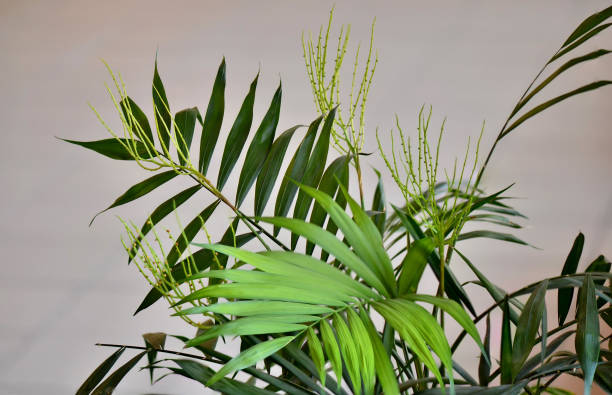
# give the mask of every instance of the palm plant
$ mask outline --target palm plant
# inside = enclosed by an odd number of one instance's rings
[[[479,166],[480,137],[475,149],[467,148],[465,158],[441,176],[437,161],[445,124],[435,142],[430,135],[431,110],[419,111],[417,140],[413,143],[397,122],[390,153],[384,151],[378,134],[380,153],[405,200],[396,205],[387,205],[382,180],[370,191],[362,181],[365,108],[377,61],[372,38],[361,72],[357,50],[347,107],[340,97],[340,74],[351,29],[342,27],[332,70],[327,70],[331,17],[316,39],[303,38],[304,56],[319,116],[308,125],[287,166],[283,161],[293,138],[303,129],[299,124],[275,136],[281,105],[281,86],[276,90],[266,113],[254,133],[242,162],[240,157],[252,128],[257,75],[224,141],[221,161],[215,181],[209,165],[219,140],[225,107],[226,63],[221,61],[204,117],[196,107],[172,112],[156,62],[152,88],[155,127],[127,92],[120,75],[109,69],[117,91],[108,90],[122,121],[123,133],[113,131],[96,111],[113,138],[90,142],[69,141],[116,160],[130,160],[155,174],[131,187],[105,210],[132,202],[178,176],[191,179],[194,184],[158,205],[141,227],[124,220],[128,257],[152,286],[135,313],[165,299],[177,315],[196,330],[194,337],[171,336],[189,351],[166,349],[166,333],[144,334],[145,346],[107,345],[118,349],[87,378],[76,394],[108,394],[145,355],[152,383],[170,374],[180,375],[225,394],[382,394],[416,393],[557,394],[568,392],[551,386],[562,373],[580,377],[588,394],[594,381],[612,393],[610,337],[600,330],[600,319],[612,326],[610,263],[601,255],[581,273],[577,272],[585,237],[579,233],[559,276],[530,284],[512,293],[497,287],[456,247],[460,241],[477,237],[527,244],[512,234],[489,230],[464,230],[467,223],[485,222],[512,229],[520,228],[516,221],[524,216],[507,204],[507,188],[489,195],[481,189],[481,179],[499,142],[528,119],[570,97],[606,86],[612,81],[596,81],[532,106],[532,100],[563,72],[611,52],[602,49],[569,59],[581,45],[611,25],[612,7],[588,17],[572,33],[541,70],[514,107],[485,158]],[[202,189],[213,199],[167,243],[162,241],[160,223]],[[473,271],[477,282],[493,298],[493,305],[478,313],[468,293],[448,265],[458,257]],[[452,359],[455,352],[468,336],[481,356],[475,376]],[[233,213],[222,235],[211,235],[206,224],[223,205]],[[558,327],[548,328],[545,293],[558,290]],[[501,311],[501,348],[496,355],[490,351],[491,315]],[[241,353],[232,357],[216,348],[218,337],[240,337]],[[426,266],[439,280],[436,295],[417,293]],[[238,164],[236,197],[229,198],[223,190]],[[106,377],[126,348],[141,351]],[[445,322],[451,317],[463,330],[451,343]],[[559,349],[573,335],[576,346],[567,352]],[[575,287],[578,291],[575,316],[569,316]],[[357,180],[359,198],[350,194],[350,179]],[[247,214],[241,208],[247,199],[253,199],[253,212]],[[474,324],[486,320],[486,330],[482,338]],[[270,201],[274,200],[273,216],[262,216]],[[196,128],[201,128],[199,149],[193,146]],[[339,155],[331,160],[329,146],[335,147]],[[229,376],[241,370],[244,380]],[[539,77],[555,66],[545,79]]]

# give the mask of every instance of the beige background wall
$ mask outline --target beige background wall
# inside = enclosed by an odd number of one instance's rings
[[[216,69],[223,55],[227,60],[227,119],[233,119],[250,80],[261,66],[255,122],[260,119],[281,75],[284,91],[279,129],[310,121],[315,115],[301,57],[300,33],[325,23],[332,2],[213,1],[0,1],[0,116],[3,131],[0,146],[0,257],[0,394],[70,394],[110,350],[93,347],[98,341],[140,344],[140,333],[158,330],[189,335],[180,321],[167,318],[168,310],[160,304],[133,318],[131,314],[148,288],[133,266],[128,267],[119,240],[121,229],[117,214],[141,223],[152,207],[181,183],[153,195],[150,200],[101,215],[90,229],[86,225],[93,214],[146,174],[127,163],[114,162],[56,140],[53,136],[89,140],[107,137],[86,103],[91,102],[115,127],[118,123],[103,85],[110,82],[100,58],[122,73],[131,95],[151,114],[150,87],[155,50],[159,50],[160,68],[173,109],[196,105],[205,109]],[[367,41],[370,19],[377,15],[376,40],[380,61],[367,116],[366,151],[375,151],[374,129],[385,131],[392,127],[395,112],[409,131],[414,127],[419,106],[433,104],[435,125],[448,116],[445,155],[461,155],[467,136],[477,134],[483,119],[487,124],[483,147],[488,147],[509,110],[537,70],[584,17],[607,6],[606,1],[465,2],[360,2],[336,1],[337,23],[353,23],[353,42]],[[534,120],[503,142],[492,163],[484,184],[490,191],[514,182],[515,205],[530,218],[519,236],[542,249],[538,250],[496,243],[471,242],[464,248],[491,278],[507,289],[558,273],[578,229],[586,234],[585,256],[590,259],[601,253],[612,256],[611,111],[612,88],[570,100]],[[149,390],[145,373],[132,373],[119,388],[117,394],[167,393],[174,394],[196,393],[199,387],[171,378]],[[597,78],[612,79],[612,57],[580,68],[553,85],[549,94],[564,91]],[[588,47],[611,48],[612,33],[606,32]],[[399,202],[398,192],[387,182],[389,200]],[[470,276],[459,264],[455,272],[466,281]],[[475,363],[473,350],[462,356],[464,362]]]

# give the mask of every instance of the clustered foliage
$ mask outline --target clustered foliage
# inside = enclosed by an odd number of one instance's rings
[[[122,121],[122,132],[114,132],[96,112],[113,138],[89,142],[69,141],[116,160],[129,160],[156,174],[134,185],[103,211],[134,201],[179,176],[193,180],[193,185],[159,204],[141,227],[123,220],[127,236],[123,247],[152,288],[136,310],[136,314],[163,299],[196,331],[193,337],[171,336],[190,352],[169,350],[164,333],[146,333],[144,346],[106,345],[119,348],[79,387],[77,394],[108,394],[146,354],[152,383],[174,373],[196,381],[219,392],[229,394],[390,394],[409,393],[566,394],[552,384],[562,374],[571,374],[584,380],[584,393],[589,393],[594,380],[607,391],[612,391],[610,337],[600,330],[600,319],[612,327],[610,264],[602,255],[578,273],[585,236],[578,234],[559,276],[539,281],[510,293],[493,284],[456,246],[464,239],[484,238],[527,244],[514,235],[486,229],[465,231],[465,224],[483,222],[515,230],[522,215],[507,204],[506,189],[487,195],[479,183],[498,143],[526,120],[567,98],[608,85],[611,81],[596,81],[528,108],[533,98],[558,76],[579,64],[607,54],[608,50],[598,50],[567,60],[541,80],[540,75],[612,24],[604,23],[612,14],[612,7],[588,17],[573,32],[528,87],[506,121],[481,165],[479,161],[481,132],[476,144],[448,171],[437,168],[445,122],[434,142],[430,132],[431,108],[419,110],[416,141],[404,132],[397,117],[390,152],[382,150],[385,137],[377,133],[379,151],[404,199],[399,205],[386,204],[382,178],[372,190],[363,185],[361,159],[365,138],[365,109],[378,58],[373,48],[373,28],[363,71],[359,71],[359,46],[355,54],[350,93],[346,102],[341,99],[340,77],[351,27],[341,27],[332,71],[327,69],[332,13],[326,28],[321,28],[317,40],[303,38],[304,59],[319,116],[308,125],[288,164],[284,160],[292,139],[303,131],[298,125],[276,135],[282,96],[280,84],[241,161],[252,128],[257,74],[224,141],[216,182],[209,166],[221,134],[225,108],[226,62],[221,61],[204,117],[196,107],[172,112],[156,61],[152,85],[154,125],[127,92],[120,75],[109,70],[115,87],[108,90]],[[458,257],[467,265],[494,302],[488,309],[477,313],[463,284],[448,266]],[[467,336],[480,358],[476,376],[452,359]],[[200,213],[183,226],[178,209],[202,189],[211,197]],[[222,205],[232,213],[222,234],[211,234],[206,225]],[[559,326],[548,328],[545,294],[557,289]],[[419,286],[427,266],[438,279],[436,295],[419,294]],[[490,350],[492,313],[502,312],[499,353]],[[218,338],[240,338],[241,352],[233,357],[217,349]],[[106,377],[127,348],[142,351]],[[239,171],[233,200],[223,191],[235,168]],[[457,322],[463,331],[451,342],[445,325],[448,318]],[[174,216],[181,232],[174,236],[161,225]],[[360,198],[351,196],[349,181],[356,178]],[[561,350],[565,340],[575,337],[575,348]],[[578,290],[575,315],[570,315],[574,289]],[[254,209],[247,215],[241,207],[250,198]],[[485,319],[486,329],[482,338],[475,325]],[[335,146],[340,156],[331,159],[328,147]],[[273,216],[262,216],[273,199]]]

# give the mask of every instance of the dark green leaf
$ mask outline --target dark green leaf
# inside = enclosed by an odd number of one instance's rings
[[[154,333],[149,333],[143,334],[143,338],[145,345],[149,350],[147,352],[147,359],[149,364],[148,368],[150,376],[150,383],[154,385],[154,372],[155,368],[154,364],[156,360],[158,351],[164,348],[166,338],[166,334],[161,332]]]
[[[477,277],[481,282],[484,287],[489,293],[496,303],[500,303],[506,296],[506,293],[492,283],[488,279],[483,273],[478,270],[474,264],[458,250],[454,248],[454,250],[464,261],[470,268]],[[510,315],[510,319],[514,324],[518,323],[518,316],[514,310],[510,309],[509,311]]]
[[[486,329],[483,346],[484,346],[485,353],[480,355],[478,369],[479,385],[486,387],[489,385],[490,379],[491,362],[490,353],[490,315],[487,315],[486,320]]]
[[[582,287],[579,293],[579,299],[577,309],[577,330],[575,340],[575,344],[576,350],[584,376],[584,394],[589,395],[597,366],[599,354],[599,318],[596,304],[595,287],[591,275],[587,274],[584,279]]]
[[[612,83],[612,81],[605,80],[601,80],[583,86],[574,90],[561,95],[547,101],[535,107],[526,113],[504,130],[501,137],[505,136],[525,121],[550,107],[570,97],[597,89]]]
[[[171,267],[173,267],[183,253],[196,235],[202,228],[203,224],[207,221],[214,212],[220,201],[217,200],[208,206],[186,226],[182,232],[177,238],[166,258],[166,264]]]
[[[186,274],[183,268],[183,264],[188,265],[194,264],[198,271],[202,271],[209,267],[213,261],[213,256],[211,251],[207,249],[201,249],[194,253],[175,265],[172,269],[172,276],[175,281],[179,283],[185,280]],[[152,288],[145,297],[135,312],[134,315],[150,306],[163,296],[156,288]],[[236,245],[238,248],[254,238],[252,233],[245,234],[236,236]],[[234,245],[233,235],[229,227],[219,243],[226,245]],[[221,255],[217,257],[223,268],[227,260],[227,256]]]
[[[612,7],[609,7],[588,17],[574,30],[563,44],[562,47],[566,47],[574,41],[584,35],[592,29],[600,24],[604,21],[612,16]]]
[[[535,343],[538,329],[543,318],[545,309],[545,297],[549,282],[545,280],[533,291],[521,313],[515,334],[512,352],[512,380],[516,378],[524,363],[527,359]]]
[[[422,238],[412,243],[406,255],[401,264],[401,269],[398,281],[399,295],[416,292],[427,262],[428,257],[431,254],[435,247],[434,243],[428,238]]]
[[[547,358],[561,346],[565,340],[566,340],[576,332],[571,330],[561,334],[553,340],[546,344],[544,357]],[[517,379],[521,380],[527,376],[535,368],[542,362],[542,355],[534,355],[525,362],[521,370],[517,376]],[[543,342],[544,338],[539,341]]]
[[[165,89],[158,71],[157,62],[157,58],[156,56],[152,89],[152,90],[155,119],[158,135],[162,144],[162,152],[169,152],[170,146],[169,148],[171,124],[171,112],[166,95]]]
[[[238,160],[246,141],[251,128],[253,116],[253,110],[255,95],[259,73],[250,85],[248,93],[244,99],[239,112],[226,140],[218,176],[217,187],[220,191],[224,186]]]
[[[525,245],[529,245],[529,244],[511,234],[503,233],[494,231],[484,230],[478,230],[459,234],[457,241],[472,239],[473,238],[488,238],[493,239]]]
[[[603,389],[608,393],[612,393],[612,365],[611,361],[606,363],[603,363],[598,366],[596,370],[595,378],[595,382]]]
[[[121,100],[120,104],[125,120],[135,134],[140,137],[142,134],[144,138],[140,138],[146,145],[154,150],[155,141],[150,125],[146,116],[140,108],[129,96]]]
[[[520,394],[522,390],[526,383],[522,382],[517,384],[511,385],[504,385],[493,387],[457,387],[455,391],[455,395],[516,395]],[[426,391],[417,393],[420,395],[443,395],[446,393],[441,389],[434,389]]]
[[[90,395],[100,395],[111,394],[120,382],[125,376],[140,360],[146,353],[145,351],[138,354],[123,365],[111,374],[108,378],[98,385]]]
[[[126,348],[122,347],[117,350],[109,357],[96,368],[79,388],[76,393],[76,395],[89,395],[90,393],[98,384],[110,370],[119,358]]]
[[[564,48],[558,52],[549,60],[547,64],[551,63],[562,56],[576,48],[591,38],[595,36],[612,25],[611,23],[607,23],[599,26],[593,29],[571,44]]]
[[[224,112],[224,96],[226,80],[226,68],[225,59],[224,57],[218,69],[218,71],[213,86],[203,124],[202,134],[200,142],[199,170],[202,174],[206,175],[213,152],[217,142],[222,123]]]
[[[271,102],[270,106],[252,140],[246,155],[239,179],[236,195],[236,206],[239,207],[242,203],[260,171],[273,143],[274,136],[279,119],[282,91],[280,83]]]
[[[311,123],[304,138],[298,147],[287,169],[279,188],[275,205],[274,215],[278,217],[284,217],[288,212],[297,190],[297,186],[294,182],[301,182],[304,174],[320,122],[322,121],[322,115]],[[278,235],[280,228],[274,227],[274,236]]]
[[[503,315],[501,337],[500,356],[501,384],[507,384],[512,383],[512,337],[510,325],[509,313],[510,309],[507,297],[503,304]]]
[[[154,155],[149,154],[145,145],[141,142],[137,140],[131,140],[123,138],[113,138],[94,141],[77,141],[59,138],[69,143],[75,144],[94,151],[115,160],[132,160],[134,159],[130,153],[126,150],[125,145],[130,146],[133,151],[137,152],[140,157],[146,159],[156,156],[157,152],[153,151]]]
[[[257,179],[255,191],[255,206],[254,210],[256,216],[261,216],[271,194],[278,175],[289,143],[294,133],[301,125],[298,125],[291,128],[282,133],[273,143]]]
[[[326,164],[329,147],[330,135],[334,120],[336,109],[332,109],[328,114],[326,118],[319,137],[308,161],[302,180],[302,184],[311,187],[316,188],[320,181]],[[312,199],[305,191],[300,190],[294,207],[293,218],[300,219],[305,219],[310,208]],[[298,238],[297,234],[292,234],[291,239],[291,249],[295,249]]]
[[[572,247],[567,257],[562,270],[561,275],[567,275],[576,273],[580,257],[581,256],[584,244],[584,235],[580,232],[575,239]],[[574,289],[572,288],[563,288],[558,290],[558,295],[557,299],[558,303],[558,320],[559,326],[563,325],[567,316],[572,301]]]
[[[569,69],[583,62],[589,61],[610,53],[611,51],[601,49],[589,53],[583,56],[571,59],[562,65],[541,83],[536,87],[523,99],[518,103],[512,112],[510,116],[511,117],[515,115],[531,98],[545,87],[557,77],[564,72]]]
[[[609,261],[608,262],[602,254],[589,265],[585,271],[586,273],[590,273],[599,272],[606,273],[610,272],[612,265]],[[597,309],[601,308],[606,302],[604,298],[599,297],[597,301]],[[594,281],[595,286],[603,286],[605,279],[599,279]]]
[[[137,242],[133,244],[133,245],[129,252],[129,257],[128,264],[132,260],[140,247],[139,241],[158,223],[169,214],[173,212],[177,208],[197,192],[201,188],[198,184],[179,193],[158,206],[149,217],[142,227],[140,233],[137,238]]]
[[[378,177],[378,181],[373,198],[372,206],[372,210],[380,213],[373,215],[373,220],[379,230],[379,231],[383,236],[386,219],[386,204],[385,193],[382,178],[380,173],[378,170],[374,169]]]
[[[91,221],[90,226],[98,215],[112,208],[128,203],[145,195],[178,175],[173,169],[165,172],[159,173],[131,187],[123,194],[114,201],[111,205],[94,216]]]
[[[199,114],[198,108],[195,107],[183,110],[176,113],[174,126],[175,130],[175,136],[178,144],[177,148],[179,161],[181,165],[185,165],[186,161],[183,157],[188,158],[190,157],[189,151],[191,146],[197,117]]]
[[[252,385],[246,384],[239,381],[227,378],[224,378],[211,385],[210,388],[221,393],[229,395],[271,395],[275,393],[273,392],[258,388]],[[205,385],[215,373],[212,369],[193,360],[181,359],[174,360],[174,362],[181,367],[180,371],[176,372],[199,382]],[[260,375],[259,378],[266,377],[271,377],[267,375]]]
[[[246,350],[228,362],[216,373],[208,381],[207,385],[210,386],[221,379],[226,375],[253,365],[265,358],[281,349],[294,340],[295,336],[285,336],[260,343]]]

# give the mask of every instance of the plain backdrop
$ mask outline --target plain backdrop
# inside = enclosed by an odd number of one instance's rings
[[[133,164],[111,160],[57,140],[54,136],[82,140],[94,140],[109,137],[88,106],[90,102],[114,128],[120,124],[104,86],[111,83],[101,58],[122,75],[130,94],[151,117],[151,83],[155,53],[173,110],[196,105],[205,110],[217,67],[224,55],[227,62],[226,118],[222,133],[227,133],[252,77],[261,69],[253,123],[258,124],[280,79],[284,88],[279,130],[311,121],[316,115],[302,60],[301,35],[326,23],[332,1],[164,1],[0,1],[0,197],[0,394],[72,394],[87,375],[112,351],[94,346],[96,342],[140,344],[142,332],[161,331],[191,336],[194,332],[160,303],[133,318],[132,314],[149,287],[133,265],[128,266],[119,238],[123,231],[117,215],[140,224],[153,208],[182,185],[180,180],[133,204],[103,214],[88,228],[89,219],[134,183],[148,176]],[[541,1],[537,2],[485,1],[402,1],[360,2],[336,1],[334,37],[341,24],[352,23],[351,54],[358,42],[368,43],[371,20],[376,17],[376,46],[380,59],[369,101],[365,152],[376,152],[375,129],[387,137],[396,113],[407,131],[414,133],[419,106],[433,106],[432,122],[437,128],[445,117],[447,134],[442,150],[445,166],[463,153],[468,136],[476,136],[486,120],[483,150],[487,150],[509,111],[536,72],[580,21],[608,5],[605,1]],[[502,142],[492,161],[483,184],[491,192],[512,183],[513,204],[530,218],[516,234],[539,249],[496,242],[466,241],[463,250],[497,284],[508,290],[559,272],[578,230],[586,235],[583,266],[601,253],[612,255],[612,175],[611,88],[573,98],[527,123]],[[150,388],[147,373],[133,371],[119,387],[116,394],[163,393],[167,394],[208,393],[199,385],[171,377]],[[550,86],[546,98],[594,80],[612,78],[612,57],[581,66]],[[583,49],[610,48],[612,34],[608,30]],[[383,163],[367,157],[366,186],[372,190],[375,177],[369,166],[385,169]],[[384,171],[388,200],[401,204],[400,195]],[[477,351],[467,348],[458,358],[470,367],[477,363]],[[454,270],[463,282],[474,278],[459,262]],[[470,284],[481,308],[490,303],[486,295]],[[431,292],[432,282],[424,284],[423,291]],[[201,195],[198,202],[204,204],[211,198]],[[210,231],[220,232],[213,222]],[[551,324],[557,314],[551,309]]]

